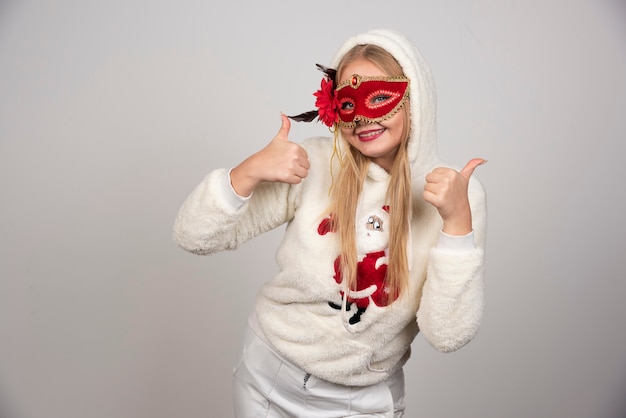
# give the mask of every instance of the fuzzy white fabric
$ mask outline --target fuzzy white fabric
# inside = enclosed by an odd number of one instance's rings
[[[340,248],[335,233],[324,230],[323,224],[329,202],[328,191],[332,181],[329,168],[333,147],[331,138],[311,138],[302,143],[308,154],[311,166],[308,176],[301,184],[262,183],[248,200],[235,207],[224,196],[223,178],[228,175],[227,169],[218,169],[210,173],[183,203],[174,226],[174,239],[182,248],[197,254],[210,254],[224,250],[232,250],[259,234],[287,223],[286,234],[275,256],[280,272],[261,287],[256,303],[256,317],[268,343],[287,360],[317,377],[335,383],[360,386],[381,382],[404,365],[410,354],[410,345],[419,331],[438,350],[447,352],[459,349],[476,335],[483,315],[484,299],[484,259],[486,208],[483,188],[477,180],[471,178],[469,192],[472,211],[475,247],[462,251],[446,251],[436,245],[441,234],[442,221],[435,208],[423,200],[424,176],[441,163],[436,154],[436,109],[434,84],[427,66],[413,45],[399,33],[386,30],[375,30],[349,39],[338,51],[332,63],[333,67],[353,45],[365,43],[380,45],[394,55],[411,81],[410,101],[412,122],[410,157],[412,165],[412,212],[410,230],[410,281],[408,289],[388,306],[377,306],[371,286],[356,296],[369,300],[369,305],[361,312],[343,300],[340,286],[335,279],[334,263]],[[357,222],[385,223],[384,205],[389,176],[381,167],[371,163],[357,210]],[[385,238],[374,233],[358,235],[358,247],[364,251],[384,250]],[[376,260],[376,269],[387,260],[384,256]]]

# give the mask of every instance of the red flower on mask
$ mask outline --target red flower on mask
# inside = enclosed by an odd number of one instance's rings
[[[334,82],[325,78],[323,78],[321,82],[321,89],[314,93],[316,99],[315,105],[318,109],[318,119],[326,125],[332,127],[338,120],[338,115],[339,103],[335,95]]]

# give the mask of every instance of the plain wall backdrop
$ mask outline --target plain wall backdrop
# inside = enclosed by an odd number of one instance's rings
[[[172,223],[183,200],[212,168],[232,166],[267,144],[280,127],[280,111],[293,114],[312,109],[321,76],[314,63],[327,64],[341,43],[352,34],[379,27],[396,28],[412,38],[432,68],[439,92],[439,154],[455,167],[478,155],[490,161],[475,171],[488,195],[487,308],[483,325],[476,339],[456,353],[439,354],[418,335],[406,370],[408,417],[517,417],[618,418],[626,416],[626,313],[624,156],[626,148],[626,4],[618,0],[431,0],[205,1],[117,0],[94,2],[71,0],[0,0],[0,418],[231,418],[230,372],[257,288],[275,273],[274,253],[283,229],[260,236],[236,251],[203,258],[182,251],[171,240]],[[328,133],[324,125],[292,123],[291,140]]]

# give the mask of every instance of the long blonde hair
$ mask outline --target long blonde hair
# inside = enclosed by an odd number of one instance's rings
[[[385,280],[386,296],[391,303],[408,285],[408,270],[407,247],[411,197],[410,172],[407,147],[410,130],[409,100],[401,111],[404,112],[404,125],[401,143],[390,172],[390,180],[387,191],[386,199],[389,206],[389,214],[390,220],[388,262],[387,274]],[[356,273],[357,257],[355,227],[356,207],[367,173],[370,159],[354,148],[336,131],[336,140],[342,140],[339,173],[334,180],[331,192],[331,211],[334,215],[333,222],[341,243],[341,270],[348,289],[356,290],[357,280]],[[376,65],[389,76],[400,76],[404,75],[401,67],[391,54],[376,45],[357,45],[344,55],[337,69],[337,76],[349,64],[360,58],[364,58]]]

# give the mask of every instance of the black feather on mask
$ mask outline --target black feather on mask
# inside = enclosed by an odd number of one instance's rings
[[[319,117],[319,110],[312,110],[297,115],[291,116],[287,116],[291,119],[300,122],[310,122],[314,120]],[[325,74],[327,80],[331,82],[334,87],[336,84],[336,70],[325,66],[320,64],[316,64],[316,67]]]
[[[316,64],[316,67],[326,75],[328,79],[334,81],[332,82],[336,83],[336,70],[331,68],[326,67],[320,64]]]
[[[300,122],[310,122],[314,120],[318,117],[318,112],[317,110],[314,110],[306,112],[297,115],[291,116],[287,116],[291,119]]]

